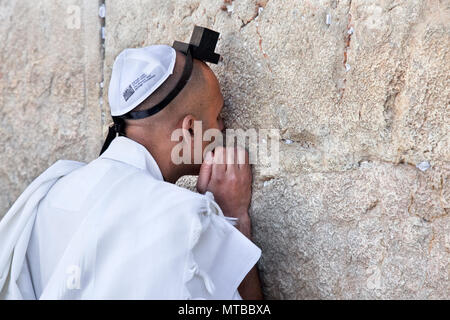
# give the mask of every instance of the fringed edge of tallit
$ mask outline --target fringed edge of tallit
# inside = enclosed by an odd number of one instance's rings
[[[207,299],[204,297],[193,297],[186,284],[196,275],[202,278],[207,291],[211,294],[215,291],[215,286],[207,273],[200,269],[195,259],[193,252],[204,230],[206,230],[211,223],[215,226],[218,232],[227,232],[223,224],[228,222],[234,226],[236,223],[236,219],[225,217],[227,220],[220,219],[216,219],[215,216],[220,217],[224,217],[222,211],[218,205],[214,200],[214,196],[211,192],[207,191],[203,197],[205,205],[202,207],[200,219],[195,219],[194,225],[192,229],[191,234],[188,257],[187,266],[183,276],[184,290],[183,294],[185,299],[188,300],[193,299],[198,300]]]

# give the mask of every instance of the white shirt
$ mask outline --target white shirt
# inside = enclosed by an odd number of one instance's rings
[[[40,176],[25,192],[0,223],[0,240],[5,242],[5,254],[0,255],[0,298],[54,299],[241,299],[237,291],[237,287],[259,258],[262,251],[228,222],[210,192],[203,195],[164,181],[156,161],[143,146],[125,137],[117,137],[100,157],[88,164],[59,161]],[[57,166],[73,166],[66,172]],[[50,184],[45,188],[46,174]],[[59,170],[59,175],[52,173]],[[8,258],[8,251],[13,258]]]

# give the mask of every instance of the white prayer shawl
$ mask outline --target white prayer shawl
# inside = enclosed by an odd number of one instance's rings
[[[102,156],[88,164],[72,161],[58,161],[35,180],[18,199],[0,222],[0,299],[241,299],[236,289],[245,276],[260,258],[261,250],[234,227],[223,214],[210,192],[202,195],[163,181],[162,175],[154,159],[143,146],[125,137],[116,137]]]

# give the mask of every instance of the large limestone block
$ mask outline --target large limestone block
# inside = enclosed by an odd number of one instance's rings
[[[158,43],[171,44],[174,39],[188,40],[194,24],[206,26],[222,32],[217,51],[223,54],[223,63],[212,68],[219,74],[227,104],[227,123],[233,127],[268,127],[280,129],[283,138],[307,148],[311,156],[320,151],[321,157],[309,158],[308,163],[286,163],[285,169],[294,173],[304,169],[304,165],[313,170],[343,170],[356,165],[361,158],[416,164],[425,160],[435,163],[449,159],[449,110],[448,106],[450,61],[448,46],[450,41],[448,5],[435,1],[411,1],[399,3],[392,1],[220,1],[166,1],[148,0],[132,6],[126,1],[108,2],[106,53],[106,77],[109,77],[114,58],[122,49]],[[291,153],[294,158],[302,157],[296,147]]]
[[[100,35],[100,20],[98,16],[98,2],[89,0],[79,1],[0,1],[0,182],[0,217],[5,213],[17,197],[32,180],[58,159],[69,159],[83,161],[89,161],[98,155],[101,141],[100,94],[100,84],[102,76],[102,67]]]
[[[296,176],[284,175],[256,184],[252,205],[253,226],[255,239],[264,248],[260,266],[265,285],[265,292],[269,297],[279,299],[356,299],[408,299],[448,299],[449,272],[450,228],[448,214],[439,200],[430,196],[417,203],[415,199],[418,190],[431,190],[434,185],[425,181],[435,174],[430,171],[423,173],[406,164],[396,165],[383,163],[363,162],[359,168],[343,172],[320,172],[300,174]],[[448,167],[437,173],[447,186],[438,183],[435,189],[449,196],[448,177]],[[432,217],[423,215],[435,211],[436,215]]]
[[[159,43],[172,44],[173,39],[188,41],[195,23],[221,32],[217,51],[223,55],[223,62],[212,66],[221,83],[226,102],[224,113],[227,125],[232,128],[274,128],[280,131],[279,172],[268,172],[255,164],[254,195],[251,208],[255,240],[264,252],[260,264],[265,292],[269,298],[448,298],[449,224],[449,69],[450,25],[448,1],[406,1],[374,0],[370,1],[218,0],[143,0],[138,2],[107,0],[105,77],[108,82],[115,56],[123,49]],[[423,172],[415,166],[420,163],[428,170]]]

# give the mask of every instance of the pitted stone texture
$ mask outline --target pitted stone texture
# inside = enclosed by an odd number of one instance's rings
[[[98,156],[101,140],[101,126],[99,102],[100,95],[99,84],[101,80],[100,23],[98,16],[98,2],[89,0],[57,2],[40,0],[31,2],[11,1],[0,1],[0,77],[0,217],[6,212],[18,196],[32,180],[59,159],[88,161]]]
[[[336,0],[309,1],[279,0],[252,1],[194,0],[142,0],[135,6],[124,0],[107,1],[107,25],[105,75],[108,83],[114,58],[124,48],[188,40],[195,24],[219,31],[221,35],[217,50],[223,57],[223,62],[212,66],[221,83],[226,103],[224,112],[227,126],[234,128],[274,128],[280,130],[280,171],[272,174],[263,173],[259,164],[255,166],[254,196],[251,210],[256,241],[264,252],[260,263],[265,292],[269,298],[448,298],[449,224],[449,112],[450,34],[449,3],[444,1]],[[415,166],[424,160],[432,166],[423,173]],[[332,23],[326,24],[328,14]]]
[[[419,188],[432,188],[432,183],[421,185],[432,173],[423,173],[410,166],[367,162],[354,170],[342,172],[305,173],[296,177],[282,176],[256,184],[252,205],[252,216],[255,240],[264,250],[260,264],[266,294],[271,298],[284,299],[348,299],[352,298],[371,299],[393,299],[410,298],[423,299],[448,297],[449,244],[448,239],[450,228],[445,209],[431,198],[418,206],[436,210],[441,214],[429,220],[421,217],[420,213],[412,209],[414,201],[411,197]]]

